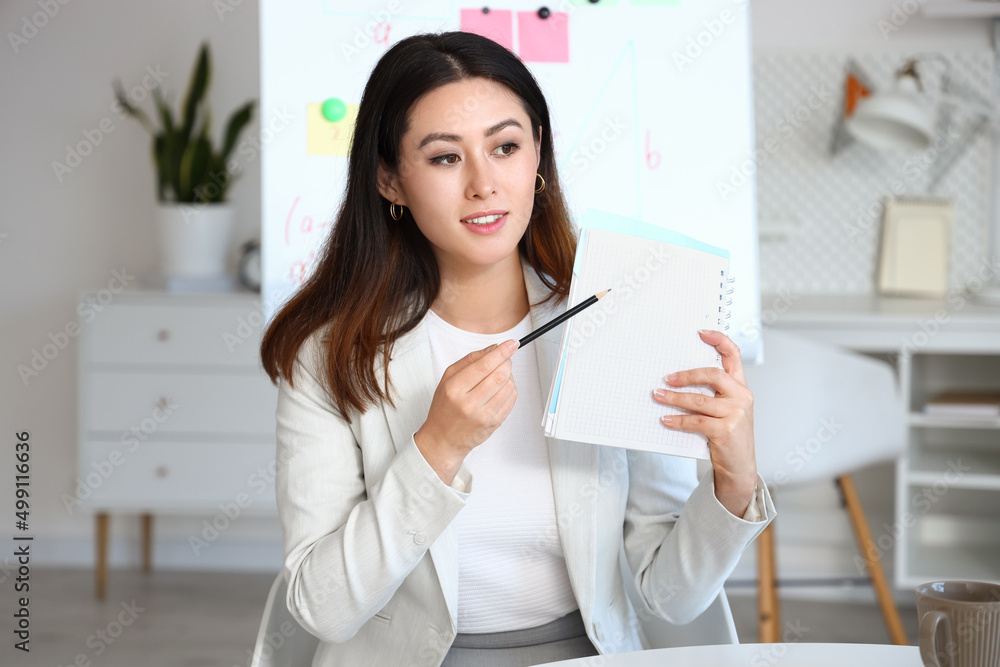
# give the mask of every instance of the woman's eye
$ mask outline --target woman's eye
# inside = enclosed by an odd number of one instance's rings
[[[511,148],[510,152],[501,153],[504,155],[510,155],[514,153],[519,147],[518,143],[512,142],[508,142],[498,147],[498,150],[507,147]]]
[[[445,159],[453,157],[457,158],[457,154],[448,154],[433,158],[429,161],[433,164],[454,164],[454,162],[446,162]]]
[[[433,164],[442,164],[453,165],[457,163],[448,159],[453,158],[458,159],[457,155],[452,153],[432,158],[429,160]],[[510,156],[519,149],[519,145],[515,142],[508,142],[497,147],[497,150],[510,149],[500,153],[503,156]]]

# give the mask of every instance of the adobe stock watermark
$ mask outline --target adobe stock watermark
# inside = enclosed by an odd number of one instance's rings
[[[674,50],[672,57],[678,73],[682,73],[704,54],[721,37],[728,27],[736,22],[739,17],[733,9],[723,8],[716,17],[703,20],[699,31],[689,37],[685,46],[682,50]],[[741,7],[747,4],[747,0],[733,0],[733,5]]]
[[[284,621],[279,624],[278,630],[265,635],[264,642],[259,651],[256,646],[246,651],[248,655],[246,663],[247,667],[257,664],[259,660],[271,661],[274,655],[274,651],[281,648],[287,640],[294,636],[297,630],[293,624],[289,621]],[[242,667],[234,663],[233,667]]]
[[[797,445],[786,454],[784,462],[787,467],[778,470],[773,474],[771,482],[773,486],[781,486],[789,481],[790,473],[801,471],[843,428],[844,424],[838,423],[834,417],[822,417],[816,433],[804,442]]]
[[[671,255],[664,247],[648,247],[646,259],[611,287],[611,292],[586,310],[575,317],[575,322],[567,342],[568,347],[571,352],[579,349],[608,322],[614,313],[649,281],[652,273],[662,269],[671,259]]]
[[[124,454],[121,449],[111,449],[103,459],[91,462],[92,472],[87,473],[84,478],[76,477],[76,484],[73,496],[63,493],[61,499],[68,514],[72,515],[74,511],[110,478],[113,473],[125,463],[127,454],[133,454],[143,442],[148,440],[175,411],[180,406],[165,396],[159,400],[151,415],[141,420],[137,425],[133,424],[130,429],[122,433],[119,439],[120,444],[128,450]]]
[[[244,167],[258,157],[264,146],[271,142],[296,119],[285,107],[271,116],[261,130],[259,136],[251,136],[241,141],[235,151],[243,160],[230,159],[223,170],[216,170],[209,173],[210,182],[194,187],[195,202],[185,202],[179,203],[181,214],[185,222],[190,222],[192,218],[196,217],[203,207],[213,205],[208,202],[217,197],[224,187],[228,186],[232,179],[239,175]]]
[[[954,625],[949,638],[945,643],[943,647],[938,643],[939,650],[934,654],[937,659],[936,664],[941,665],[952,665],[957,664],[957,656],[962,652],[961,645],[967,644],[980,636],[983,632],[988,630],[991,622],[990,613],[979,613],[972,615],[963,615],[961,621]],[[990,592],[991,602],[1000,602],[1000,591],[995,589]],[[932,653],[928,648],[928,652],[922,652],[922,657],[928,665],[932,662],[928,659]],[[955,623],[953,616],[950,623]]]
[[[768,307],[762,309],[760,317],[744,323],[742,333],[752,339],[761,335],[783,316],[802,295],[779,288]]]
[[[234,330],[226,331],[221,334],[223,342],[227,350],[232,353],[247,340],[251,340],[259,344],[261,331],[266,321],[264,300],[254,300],[253,306],[246,316],[239,316],[236,321]]]
[[[216,13],[217,17],[221,22],[225,20],[227,14],[234,12],[237,8],[243,4],[243,0],[213,0],[212,6]]]
[[[10,556],[5,556],[0,564],[0,584],[4,583],[12,576],[17,573],[18,565],[12,562]]]
[[[31,349],[31,358],[27,365],[18,363],[17,369],[18,375],[25,387],[51,364],[69,344],[69,340],[80,334],[80,326],[76,320],[71,320],[65,324],[63,328],[55,333],[49,332],[47,336],[50,342],[43,344],[40,351],[36,348]],[[128,274],[124,266],[119,270],[112,270],[112,276],[107,287],[98,291],[92,301],[82,302],[77,305],[76,311],[80,319],[89,323],[107,306],[114,300],[114,296],[124,290],[129,283],[134,280],[135,276]]]
[[[903,194],[909,185],[925,174],[940,154],[948,150],[962,134],[956,130],[951,128],[937,133],[931,146],[921,153],[906,160],[902,166],[903,178],[896,178],[886,186],[877,189],[864,199],[867,203],[858,211],[853,224],[845,221],[842,225],[842,229],[852,242],[865,238],[865,233],[881,220],[884,210],[884,203],[887,198]]]
[[[247,477],[246,486],[253,490],[253,496],[246,492],[239,492],[234,499],[218,505],[220,511],[210,519],[202,519],[202,528],[199,534],[188,535],[188,543],[194,555],[198,556],[225,533],[265,491],[272,490],[269,497],[273,497],[274,484],[279,465],[286,465],[292,456],[288,451],[280,450],[283,458],[280,462],[276,459],[269,462],[267,466],[259,467]]]
[[[72,146],[66,144],[64,161],[52,160],[51,166],[58,183],[62,183],[64,179],[82,164],[85,158],[91,155],[97,147],[101,145],[107,136],[115,131],[116,127],[114,120],[109,117],[103,117],[93,129],[87,128],[82,131],[83,139]],[[134,86],[126,92],[126,97],[131,105],[141,102],[169,76],[169,72],[162,72],[158,64],[146,67],[147,74],[143,77],[141,84]],[[110,107],[121,121],[129,117],[116,97]]]
[[[608,118],[591,139],[576,146],[567,161],[574,169],[563,169],[560,174],[560,179],[568,185],[572,184],[576,176],[586,171],[592,163],[596,162],[627,130],[629,126],[621,117],[617,116],[613,118]]]
[[[583,507],[578,501],[557,510],[556,523],[545,529],[534,531],[532,538],[516,552],[519,557],[529,557],[553,550],[560,540],[559,527],[566,529],[583,514]],[[600,457],[610,457],[610,464],[600,465],[600,472],[596,480],[592,479],[579,486],[579,495],[589,499],[597,497],[603,492],[614,487],[616,483],[627,485],[628,462],[626,450],[601,451]]]
[[[781,636],[781,643],[773,643],[763,644],[760,649],[751,660],[750,667],[771,667],[779,662],[788,654],[788,644],[800,643],[810,628],[802,625],[800,620],[796,619],[795,624],[785,621],[785,628]]]
[[[92,650],[92,655],[81,651],[74,658],[66,667],[88,667],[92,664],[90,655],[98,657],[104,654],[122,635],[126,629],[133,624],[145,608],[138,606],[134,598],[130,603],[122,601],[120,605],[121,609],[115,618],[108,622],[103,628],[99,628],[86,639],[86,646]],[[64,667],[61,662],[58,667]]]
[[[37,0],[36,4],[40,7],[41,11],[34,12],[31,16],[22,16],[21,25],[19,32],[8,31],[7,36],[14,54],[18,54],[21,48],[38,35],[40,30],[46,27],[49,23],[59,12],[62,6],[67,5],[70,0]]]
[[[903,0],[899,3],[893,3],[888,19],[880,19],[876,22],[876,26],[880,33],[884,41],[888,41],[889,35],[899,30],[913,15],[917,13],[927,0]]]
[[[375,44],[388,46],[390,40],[389,35],[391,28],[391,20],[403,9],[399,0],[389,0],[385,7],[372,13],[369,19],[363,25],[359,24],[355,25],[351,41],[341,42],[340,49],[345,62],[349,63],[357,56],[361,55],[362,51]]]
[[[982,289],[984,285],[1000,276],[1000,257],[987,258],[982,256],[975,276],[960,288],[949,290],[945,301],[954,308],[938,308],[932,317],[921,319],[918,324],[919,329],[901,339],[901,354],[911,355],[929,344],[951,320],[951,312],[959,312],[973,295]]]
[[[728,179],[717,182],[716,189],[723,203],[739,189],[750,182],[760,166],[767,163],[770,158],[779,152],[783,144],[799,130],[805,126],[815,117],[814,113],[826,107],[833,96],[831,89],[824,84],[812,84],[808,95],[778,121],[769,136],[758,144],[753,153],[731,169]]]
[[[963,464],[960,457],[946,461],[946,468],[938,480],[911,496],[911,505],[917,509],[917,515],[906,508],[900,519],[891,524],[883,523],[883,532],[867,547],[864,559],[859,554],[852,557],[859,574],[865,574],[869,563],[881,559],[886,551],[892,548],[896,542],[902,535],[903,530],[914,527],[917,522],[917,517],[928,513],[964,475],[972,470],[972,466]]]

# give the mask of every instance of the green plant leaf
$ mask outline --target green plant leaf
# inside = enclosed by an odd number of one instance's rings
[[[156,129],[144,112],[131,104],[122,90],[120,81],[116,79],[112,85],[115,92],[115,98],[126,114],[135,118],[145,127],[150,134],[156,135]]]
[[[164,130],[167,135],[173,134],[174,130],[173,126],[172,115],[169,108],[163,99],[159,87],[153,89],[152,94],[157,107]]]
[[[153,147],[153,162],[157,172],[157,196],[159,201],[165,201],[165,185],[167,181],[167,173],[163,166],[164,148],[164,138],[163,134],[159,134],[154,138]]]
[[[206,177],[208,173],[211,156],[211,148],[208,140],[203,134],[188,144],[181,161],[180,170],[180,191],[181,201],[188,202],[197,202],[204,201],[205,193],[204,189]]]
[[[212,202],[221,202],[225,201],[225,194],[232,180],[232,176],[226,173],[224,162],[218,154],[213,154],[209,174],[210,178],[209,180],[217,185],[217,189],[211,189],[215,195],[208,199]],[[218,178],[211,178],[213,174],[218,176]]]
[[[251,120],[254,101],[250,101],[233,113],[228,120],[221,156],[221,161],[225,164],[237,140],[239,135],[242,130]]]
[[[198,107],[202,100],[208,87],[210,79],[210,59],[208,45],[205,41],[201,47],[184,102],[184,120],[181,130],[181,136],[184,144],[189,140],[194,124]]]
[[[158,135],[156,164],[159,172],[159,179],[161,196],[163,200],[163,190],[166,184],[173,183],[176,191],[177,167],[183,147],[178,151],[178,137],[174,128],[170,110],[163,100],[158,88],[154,88],[153,96],[157,106],[163,126],[162,132]]]

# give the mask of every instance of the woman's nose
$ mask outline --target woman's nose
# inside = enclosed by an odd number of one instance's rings
[[[495,192],[495,179],[492,170],[492,166],[487,158],[483,156],[477,156],[468,160],[467,165],[468,182],[467,183],[467,196],[471,198],[478,197],[485,200]]]

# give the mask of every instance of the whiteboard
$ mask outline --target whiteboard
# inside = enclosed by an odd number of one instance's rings
[[[745,364],[761,363],[759,273],[754,179],[742,177],[754,156],[753,117],[748,5],[744,0],[564,0],[548,5],[549,17],[539,17],[540,4],[514,1],[475,5],[449,0],[318,0],[295,2],[261,0],[262,220],[262,298],[268,319],[309,275],[344,194],[351,123],[370,71],[390,45],[413,34],[461,29],[488,35],[517,53],[536,77],[549,104],[556,161],[574,223],[578,229],[586,208],[592,207],[658,224],[730,251],[734,293],[728,335],[740,345]],[[322,103],[333,98],[342,100],[344,119],[332,123],[321,114]]]

